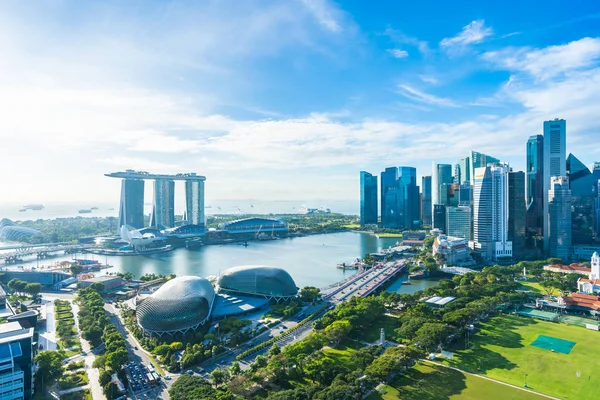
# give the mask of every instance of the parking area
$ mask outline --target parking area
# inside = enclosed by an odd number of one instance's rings
[[[152,365],[147,366],[141,363],[133,362],[129,362],[125,364],[125,370],[127,374],[129,386],[129,390],[135,395],[141,394],[160,386],[160,375],[154,371]]]

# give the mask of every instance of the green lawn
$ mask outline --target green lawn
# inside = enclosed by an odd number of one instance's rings
[[[403,234],[401,233],[377,233],[376,236],[380,238],[403,238]]]
[[[519,283],[522,285],[521,289],[524,290],[529,290],[537,294],[545,294],[547,293],[545,289],[546,288],[543,288],[539,282],[535,282],[523,281]],[[560,295],[560,291],[553,287],[549,293],[554,296],[558,296]]]
[[[84,390],[64,395],[61,395],[61,400],[92,400],[92,396],[89,389],[84,389]]]
[[[510,400],[533,400],[542,399],[542,397],[500,384],[443,367],[427,364],[418,364],[407,373],[383,388],[386,394],[376,393],[370,396],[367,400],[395,400],[399,399],[406,400],[491,400],[495,399]]]
[[[520,386],[526,382],[532,390],[565,399],[587,399],[596,398],[597,374],[600,369],[600,358],[596,356],[600,350],[600,333],[579,327],[535,320],[531,318],[502,315],[478,326],[479,330],[471,342],[472,348],[468,350],[455,350],[454,359],[444,361],[448,364],[469,372],[478,373],[509,383]],[[529,346],[539,335],[544,335],[577,342],[568,355]]]
[[[351,369],[354,367],[354,362],[352,359],[352,353],[356,350],[349,348],[334,349],[332,348],[326,348],[322,350],[322,351],[326,358],[333,360],[336,364],[345,366]]]
[[[79,371],[71,374],[65,374],[58,382],[60,390],[65,390],[80,386],[86,385],[88,382],[87,374],[83,371]]]

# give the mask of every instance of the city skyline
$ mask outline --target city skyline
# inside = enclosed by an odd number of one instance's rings
[[[103,171],[117,169],[155,170],[167,173],[182,170],[200,170],[211,182],[210,199],[249,199],[306,200],[306,193],[318,200],[355,200],[358,192],[356,170],[379,171],[383,165],[412,165],[418,170],[417,183],[427,172],[431,161],[454,164],[472,149],[500,157],[517,170],[525,170],[523,141],[540,132],[539,122],[557,117],[569,120],[568,148],[590,169],[600,145],[589,140],[600,128],[595,111],[599,106],[600,5],[586,4],[565,8],[564,3],[550,2],[542,8],[518,3],[522,18],[515,18],[511,11],[516,4],[482,5],[438,3],[433,16],[428,5],[389,3],[373,9],[366,4],[307,0],[288,2],[223,2],[216,6],[206,3],[156,2],[142,6],[120,2],[41,2],[34,8],[22,2],[4,3],[0,20],[3,54],[0,71],[2,117],[0,131],[4,152],[0,162],[6,187],[2,203],[30,203],[58,201],[115,201],[119,182],[102,178]]]

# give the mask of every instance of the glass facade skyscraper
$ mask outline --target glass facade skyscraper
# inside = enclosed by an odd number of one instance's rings
[[[468,206],[461,206],[457,207],[446,207],[446,227],[447,231],[445,233],[450,236],[471,240],[472,236],[471,225],[472,217],[471,208]]]
[[[121,186],[121,194],[119,214],[119,227],[126,225],[135,229],[140,229],[144,227],[144,180],[138,179],[123,179]]]
[[[446,205],[436,204],[433,207],[433,213],[432,220],[433,218],[432,226],[434,229],[438,229],[444,233],[446,233],[447,228],[446,225]]]
[[[453,183],[452,174],[452,165],[448,164],[438,164],[433,161],[432,166],[432,208],[435,204],[442,204],[446,205],[447,199],[447,188],[441,187],[445,184],[449,184],[448,185]],[[432,209],[432,213],[434,212],[433,207]],[[446,192],[443,192],[445,188]]]
[[[571,192],[572,210],[572,244],[575,245],[593,244],[595,237],[595,200],[597,196],[597,180],[592,172],[578,159],[573,154],[569,154],[566,161],[566,175],[569,180],[569,184]]]
[[[422,195],[421,214],[422,224],[431,226],[432,222],[432,180],[431,176],[423,176],[421,184]]]
[[[552,177],[566,177],[566,121],[562,119],[555,119],[550,121],[544,121],[543,127],[544,131],[544,138],[543,145],[544,149],[543,156],[543,176],[544,198],[548,200]],[[548,201],[544,201],[543,223],[544,249],[546,253],[550,253],[549,228],[549,208]]]
[[[543,146],[544,136],[540,135],[535,135],[530,137],[527,143],[526,154],[526,208],[526,234],[530,245],[532,245],[532,239],[535,235],[541,237],[543,234],[543,226],[544,204],[546,201],[544,193],[543,178],[543,166],[544,148]]]
[[[419,187],[416,183],[417,175],[415,167],[400,166],[398,169],[399,173],[398,178],[404,188],[403,211],[404,218],[403,227],[407,229],[415,228],[419,226],[420,218],[419,191]]]
[[[461,184],[465,182],[471,182],[471,176],[470,157],[466,157],[459,160],[460,180],[458,183]]]
[[[525,190],[525,175],[523,171],[517,172],[509,172],[508,179],[508,187],[509,195],[508,200],[509,204],[508,221],[508,240],[512,242],[513,252],[513,257],[521,257],[525,251],[526,245],[526,213]]]
[[[377,224],[378,220],[377,185],[377,177],[365,171],[360,171],[360,222],[361,226],[369,224]]]
[[[205,226],[205,180],[195,179],[193,180],[186,180],[185,184],[186,206],[186,220],[188,225],[196,225],[204,229]]]
[[[150,226],[162,228],[171,228],[175,226],[175,202],[174,198],[175,192],[174,180],[162,179],[156,179],[154,182],[154,198],[153,209],[151,217]]]
[[[548,241],[548,254],[552,257],[556,257],[560,258],[564,261],[570,260],[571,256],[572,237],[571,234],[571,193],[569,186],[568,178],[561,176],[552,176],[550,188],[548,195],[548,206],[549,212],[547,217]]]
[[[470,181],[471,185],[474,185],[474,170],[477,168],[481,168],[485,167],[489,164],[499,163],[501,161],[494,157],[475,151],[471,151],[469,159],[470,177]]]
[[[403,189],[405,188],[399,186],[398,177],[398,167],[388,167],[380,174],[380,188],[381,194],[380,198],[381,204],[381,222],[384,227],[399,228],[401,224],[404,220],[404,216],[399,214],[402,208],[400,202],[404,199]]]

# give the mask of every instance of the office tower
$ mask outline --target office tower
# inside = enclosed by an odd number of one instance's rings
[[[144,180],[138,179],[122,179],[119,217],[119,229],[123,224],[135,229],[140,229],[144,227]]]
[[[453,183],[456,184],[460,184],[461,182],[461,178],[462,172],[460,166],[460,164],[455,164],[454,166]]]
[[[521,257],[525,251],[526,245],[526,211],[525,188],[525,173],[521,171],[517,172],[509,172],[508,179],[508,188],[509,194],[508,199],[509,205],[508,228],[508,240],[512,242],[513,254],[514,257]]]
[[[365,171],[360,171],[360,222],[361,226],[372,224],[377,224],[378,220],[378,210],[377,195],[378,197],[377,189],[377,177]]]
[[[457,207],[446,207],[446,227],[447,231],[445,233],[449,236],[451,236],[470,240],[472,235],[471,226],[471,208],[468,206],[461,206]]]
[[[548,214],[547,218],[548,236],[548,254],[552,257],[556,257],[560,258],[564,261],[570,260],[572,243],[571,236],[571,191],[570,193],[568,178],[561,176],[551,176],[551,182],[550,189],[548,193]]]
[[[438,229],[446,234],[446,205],[436,204],[433,207],[433,213],[432,220],[433,218],[432,229]]]
[[[495,261],[512,259],[512,243],[508,239],[508,177],[509,169],[508,164],[501,163],[475,169],[473,176],[474,180],[473,197],[473,239],[474,249],[481,253],[483,257]]]
[[[572,216],[572,245],[588,245],[594,243],[595,235],[595,200],[597,196],[597,180],[592,172],[579,160],[573,154],[569,154],[566,161],[566,175],[568,179],[571,192]]]
[[[432,222],[432,176],[423,176],[421,188],[422,192],[422,198],[421,215],[422,223],[425,225],[431,226]]]
[[[544,148],[543,163],[544,163],[543,172],[544,198],[548,199],[551,182],[551,177],[566,177],[566,121],[561,119],[555,119],[550,121],[544,121],[544,140],[543,144]],[[544,250],[547,254],[550,250],[548,218],[549,208],[548,202],[544,201],[544,207],[543,220]]]
[[[437,164],[433,161],[432,168],[432,206],[436,204],[445,204],[444,201],[447,201],[447,187],[445,193],[442,184],[452,184],[452,166],[449,164]]]
[[[33,392],[33,343],[34,327],[25,328],[18,322],[8,322],[0,325],[0,383],[0,399],[31,399]]]
[[[499,163],[500,160],[491,156],[482,153],[471,151],[469,159],[470,177],[470,184],[474,186],[474,169],[479,168],[485,167],[489,164]]]
[[[541,237],[543,234],[543,220],[545,199],[543,182],[544,150],[543,144],[544,140],[544,136],[540,135],[535,135],[530,137],[527,143],[526,154],[526,208],[526,233],[529,245],[532,247],[532,238],[535,236]]]
[[[404,199],[403,187],[399,187],[398,176],[398,167],[388,167],[380,174],[380,189],[381,195],[380,199],[381,203],[381,222],[383,227],[394,228],[399,228],[404,219],[404,215],[400,215],[401,204],[399,203]]]
[[[398,179],[404,188],[403,210],[402,213],[404,216],[403,228],[410,229],[418,227],[420,219],[419,210],[419,188],[416,184],[416,170],[414,167],[400,166],[398,169]]]
[[[459,186],[458,191],[458,197],[457,195],[458,206],[470,206],[472,201],[472,187],[468,181],[465,181]]]
[[[197,179],[185,180],[186,209],[187,225],[196,225],[204,229],[205,225],[205,184],[204,177],[197,176],[194,174],[190,174],[193,178],[197,177]]]
[[[460,181],[457,183],[471,182],[470,157],[466,157],[459,160],[459,167],[461,175],[460,176]]]
[[[596,188],[595,209],[595,228],[594,230],[596,239],[600,238],[600,179],[599,179],[596,184]]]
[[[167,179],[156,179],[154,182],[154,193],[153,210],[151,215],[150,226],[156,227],[160,230],[167,228],[171,228],[175,226],[175,199],[174,201],[175,188],[174,181]]]

